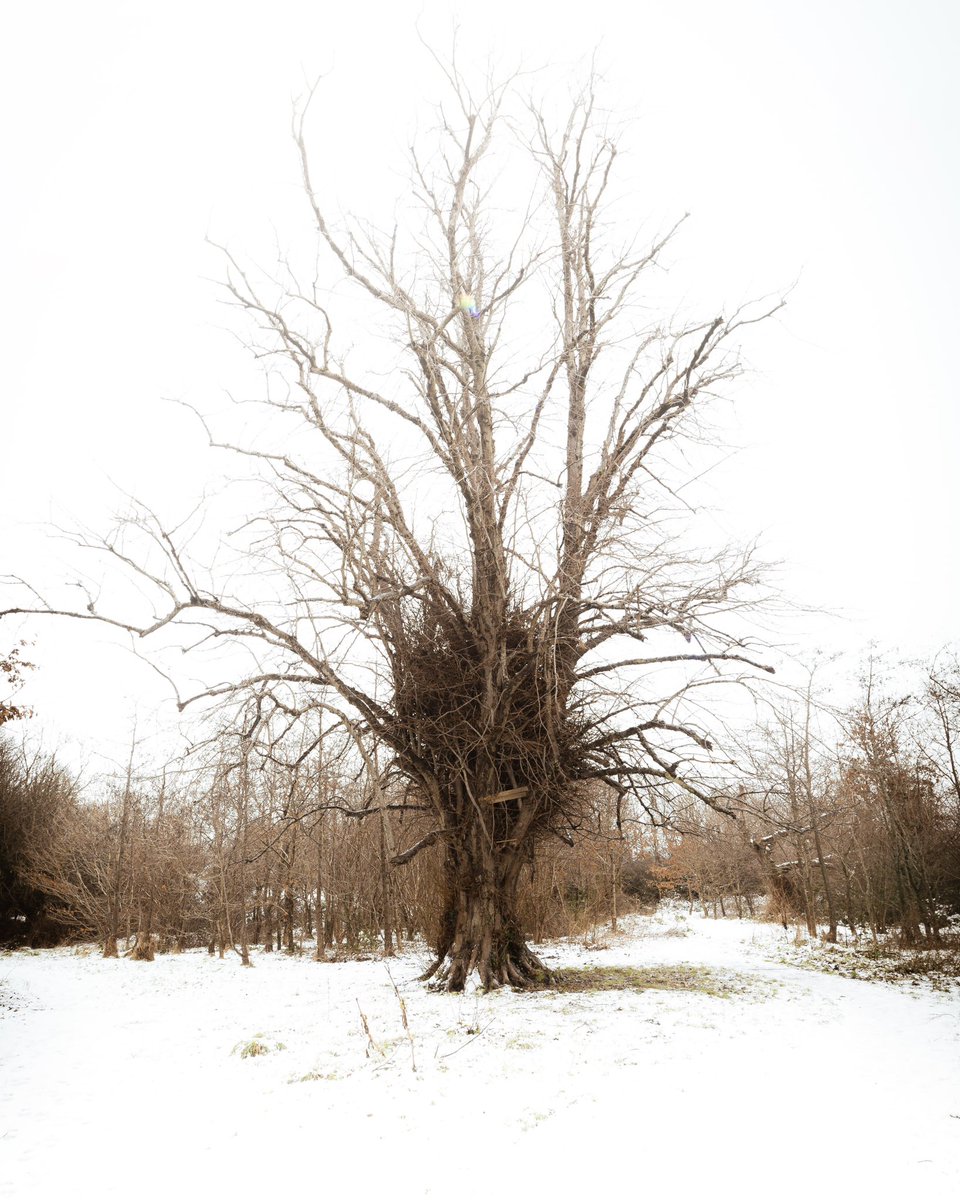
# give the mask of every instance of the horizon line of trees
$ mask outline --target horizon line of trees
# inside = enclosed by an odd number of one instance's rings
[[[347,741],[330,738],[302,762],[282,760],[274,743],[258,744],[238,729],[226,729],[195,762],[181,762],[150,778],[137,778],[133,742],[125,779],[94,800],[53,757],[31,752],[7,731],[0,737],[0,943],[44,946],[94,938],[108,957],[125,951],[136,958],[201,946],[221,955],[232,949],[249,963],[251,947],[295,953],[308,948],[318,958],[394,952],[412,941],[434,943],[444,879],[440,846],[421,847],[430,825],[391,779],[378,775],[375,758],[350,756]],[[755,739],[740,788],[660,824],[626,807],[611,789],[597,786],[576,837],[547,843],[525,867],[519,905],[525,935],[535,941],[583,932],[664,897],[681,897],[708,916],[771,917],[836,942],[839,931],[876,940],[893,932],[903,945],[936,944],[960,908],[960,661],[951,653],[930,664],[923,690],[909,696],[891,694],[869,670],[856,703],[843,712],[829,712],[810,685],[794,703],[782,703]]]
[[[434,942],[444,875],[440,847],[430,847],[405,862],[404,854],[421,842],[428,823],[391,798],[389,790],[365,805],[370,780],[333,767],[289,766],[265,758],[255,767],[223,759],[197,771],[170,769],[158,778],[138,779],[130,763],[126,778],[98,799],[87,798],[75,779],[50,757],[30,753],[9,736],[0,738],[0,943],[45,946],[94,939],[109,957],[124,952],[141,959],[203,946],[221,956],[233,949],[248,963],[251,947],[300,954],[307,947],[318,959],[399,950],[408,942]],[[527,865],[521,899],[524,926],[535,940],[584,931],[658,897],[649,863],[649,832],[636,827],[618,829],[614,794],[599,788],[575,845],[557,841]]]
[[[737,819],[713,811],[703,813],[671,844],[660,882],[699,901],[705,913],[751,912],[758,892],[769,897],[769,914],[786,925],[795,920],[811,936],[835,942],[842,926],[851,937],[868,936],[874,941],[894,932],[901,945],[938,945],[944,928],[960,920],[960,664],[956,652],[944,652],[927,665],[924,685],[913,694],[899,694],[882,685],[872,663],[864,673],[857,702],[840,712],[817,702],[812,674],[804,694],[792,705],[780,707],[761,733],[749,772],[751,783],[729,802]]]

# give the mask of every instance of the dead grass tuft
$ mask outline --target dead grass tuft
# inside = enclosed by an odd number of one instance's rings
[[[866,946],[842,947],[810,944],[798,952],[784,949],[782,957],[784,961],[800,967],[853,979],[893,983],[908,982],[916,986],[924,984],[941,991],[950,991],[960,986],[960,948],[951,942],[933,948],[900,949],[893,939],[885,942]]]
[[[246,1042],[238,1043],[233,1049],[232,1053],[243,1059],[265,1055],[270,1053],[272,1049],[278,1051],[285,1049],[284,1042],[274,1042],[272,1046],[261,1040],[262,1035],[255,1035],[255,1037]]]
[[[571,968],[555,973],[553,981],[544,984],[544,990],[555,990],[560,992],[641,991],[649,990],[694,991],[713,996],[728,996],[744,989],[740,981],[720,976],[706,968],[681,964],[644,967],[624,966],[606,966]]]

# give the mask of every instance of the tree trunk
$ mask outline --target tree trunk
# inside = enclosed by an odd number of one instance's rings
[[[828,914],[829,927],[826,936],[826,941],[830,943],[837,943],[837,925],[836,906],[833,891],[825,861],[818,827],[816,823],[816,818],[811,807],[811,818],[815,844]]]
[[[394,956],[393,937],[393,926],[390,879],[387,855],[386,815],[381,802],[380,813],[379,845],[383,943],[383,951],[385,958]]]
[[[238,862],[240,906],[239,921],[240,926],[239,931],[241,964],[245,967],[252,967],[249,950],[249,936],[247,924],[247,897],[246,864],[248,849],[249,785],[249,740],[244,738],[239,821],[240,825]]]
[[[275,893],[268,882],[264,888],[263,918],[264,926],[263,949],[265,953],[270,953],[274,950],[273,933],[276,922],[276,900]],[[276,943],[279,950],[279,936]]]
[[[260,944],[261,940],[262,912],[261,900],[262,884],[257,884],[254,889],[254,897],[253,920],[250,938],[253,944]]]
[[[154,867],[155,857],[145,854],[146,865],[144,871],[147,889],[147,905],[138,929],[136,945],[130,957],[142,961],[154,961],[153,938],[154,915],[156,906],[157,884]],[[154,846],[153,855],[155,856],[160,846],[165,796],[165,778],[159,794],[157,813],[153,838]],[[166,943],[165,937],[160,940],[161,952]],[[146,821],[143,828],[146,836]]]
[[[323,900],[323,812],[318,815],[316,830],[316,874],[315,878],[316,894],[314,920],[316,935],[315,961],[320,962],[325,960],[325,918]]]
[[[324,896],[324,949],[331,948],[335,950],[336,922],[339,907],[337,903],[338,892],[334,889],[338,884],[338,863],[336,829],[331,840],[330,862],[327,876],[329,881]]]
[[[516,911],[517,882],[524,855],[521,847],[512,847],[504,854],[491,846],[482,826],[478,824],[469,833],[467,839],[449,848],[446,866],[446,894],[436,959],[422,978],[435,980],[438,987],[453,992],[462,991],[469,976],[476,971],[485,990],[507,985],[522,988],[549,981],[551,974],[537,956],[527,947]]]
[[[285,952],[292,955],[296,952],[296,948],[294,935],[295,897],[289,883],[285,887],[282,898],[283,934]]]
[[[132,960],[154,962],[154,956],[152,930],[152,916],[153,906],[152,901],[148,904],[146,915],[140,921],[136,937],[136,942],[130,954]]]
[[[120,827],[109,904],[107,933],[104,939],[103,958],[118,957],[118,942],[123,876],[130,809],[132,782],[132,770],[136,746],[136,721],[134,723],[122,802]]]

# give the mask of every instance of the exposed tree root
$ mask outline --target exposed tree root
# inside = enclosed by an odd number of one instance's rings
[[[472,974],[476,973],[483,990],[490,991],[506,986],[521,990],[540,988],[554,980],[555,976],[535,954],[522,942],[496,954],[489,951],[481,956],[481,947],[465,948],[438,956],[420,977],[421,981],[430,981],[432,990],[458,992],[462,991]]]

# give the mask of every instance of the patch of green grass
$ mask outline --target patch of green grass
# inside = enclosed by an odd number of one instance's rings
[[[604,966],[571,968],[555,973],[553,981],[543,984],[545,988],[562,992],[639,991],[649,990],[694,991],[709,995],[726,997],[745,989],[738,981],[718,975],[706,968],[681,964],[643,967],[623,966]]]

